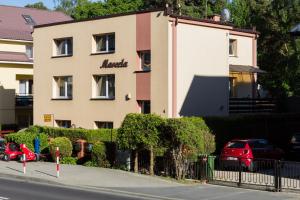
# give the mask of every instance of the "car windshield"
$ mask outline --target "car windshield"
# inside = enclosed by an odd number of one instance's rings
[[[269,144],[267,140],[252,140],[254,141],[250,141],[248,142],[250,147],[253,148],[265,148],[269,147]]]
[[[227,148],[245,148],[245,144],[247,143],[240,141],[232,141],[227,144]]]

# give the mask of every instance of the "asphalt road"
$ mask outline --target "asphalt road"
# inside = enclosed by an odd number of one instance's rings
[[[141,200],[139,199],[148,200],[227,200],[300,200],[300,194],[266,192],[251,190],[217,186],[209,185],[193,185],[180,187],[164,188],[91,188],[87,189],[77,188],[72,188],[64,186],[57,186],[41,183],[33,183],[23,180],[0,178],[0,200]]]

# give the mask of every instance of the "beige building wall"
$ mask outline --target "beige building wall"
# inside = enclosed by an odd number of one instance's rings
[[[170,93],[171,91],[171,86],[169,74],[171,71],[171,63],[169,59],[169,53],[173,51],[169,47],[169,34],[168,17],[164,16],[162,12],[151,12],[152,17],[151,24],[151,112],[158,114],[165,117],[171,117],[172,108],[169,102],[171,99]]]
[[[35,29],[33,35],[35,44],[34,49],[35,52],[34,79],[35,84],[34,93],[38,94],[34,100],[34,124],[53,126],[53,122],[44,123],[43,114],[54,114],[54,120],[71,120],[76,127],[95,128],[94,121],[110,121],[114,122],[114,127],[119,127],[126,114],[139,111],[135,96],[136,92],[136,77],[134,72],[138,69],[137,65],[136,40],[136,15],[132,15],[114,18],[74,23]],[[92,76],[102,74],[115,74],[115,100],[90,100],[92,97]],[[65,76],[68,75],[73,75],[73,100],[52,100],[53,76]],[[90,55],[92,51],[93,34],[109,33],[115,31],[116,51],[112,54]],[[53,38],[73,37],[73,56],[62,58],[51,58],[53,51]],[[99,69],[104,59],[108,59],[112,62],[117,62],[123,59],[128,62],[128,68]],[[153,106],[154,113],[160,111],[159,105]],[[133,97],[129,100],[125,100],[128,93]],[[154,77],[156,76],[154,71]]]
[[[26,45],[32,45],[32,43],[28,42],[29,43],[25,42],[21,42],[13,41],[1,40],[0,38],[0,51],[13,52],[25,53],[26,51]]]
[[[19,81],[17,77],[20,75],[31,75],[32,77],[33,72],[32,65],[22,65],[4,64],[0,64],[0,124],[11,124],[15,123],[15,99],[16,95],[19,91]]]
[[[237,40],[237,55],[235,56],[230,56],[229,59],[229,64],[236,65],[246,65],[253,66],[253,39],[250,37],[240,36],[234,35],[230,35],[229,38]]]
[[[228,43],[228,31],[226,30],[206,27],[179,23],[177,27],[177,109],[179,116],[197,116],[220,115],[228,115],[228,102],[229,84]]]

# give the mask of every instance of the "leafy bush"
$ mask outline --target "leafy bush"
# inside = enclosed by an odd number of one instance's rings
[[[77,163],[77,158],[71,157],[63,157],[60,161],[61,164],[63,164],[76,165]]]
[[[106,149],[105,144],[101,142],[97,142],[97,143],[93,145],[91,157],[92,158],[92,162],[96,163],[97,165],[97,166],[101,167],[105,167],[106,163],[107,165],[106,156]]]
[[[25,132],[15,133],[7,135],[5,138],[7,142],[14,142],[18,144],[24,144],[32,151],[34,151],[34,140],[35,138],[39,138],[40,140],[40,150],[43,151],[48,148],[48,137],[46,134],[42,133],[34,133],[26,131]]]
[[[94,161],[90,161],[92,160],[86,162],[82,165],[84,166],[89,167],[98,167],[98,164]]]
[[[59,147],[60,156],[63,160],[66,157],[70,157],[72,153],[72,144],[70,140],[68,138],[64,137],[58,137],[52,140],[51,140],[49,145],[50,147],[50,152],[53,159],[54,161],[56,158],[56,147]]]
[[[115,129],[100,129],[92,130],[76,128],[77,129],[63,128],[58,128],[42,126],[32,126],[27,129],[27,131],[28,131],[36,133],[44,133],[48,135],[48,136],[52,138],[61,137],[66,137],[70,139],[70,140],[74,142],[79,139],[82,139],[87,140],[88,143],[95,143],[99,141],[104,142],[112,142],[116,141],[116,136],[117,130]]]

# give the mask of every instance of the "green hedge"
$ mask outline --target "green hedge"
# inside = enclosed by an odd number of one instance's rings
[[[57,128],[42,126],[32,126],[27,129],[28,132],[39,133],[44,133],[48,135],[48,136],[52,138],[61,137],[65,137],[69,138],[73,142],[79,139],[82,139],[87,140],[88,143],[95,143],[100,141],[103,142],[115,142],[116,140],[116,134],[117,130],[115,129],[98,129],[94,130],[82,129],[76,128],[78,129],[66,128]]]
[[[48,142],[48,137],[46,134],[42,133],[37,133],[27,132],[27,131],[25,132],[15,133],[7,135],[5,138],[7,142],[14,142],[18,144],[24,144],[32,151],[34,151],[34,140],[37,136],[40,140],[40,149],[42,153],[44,151],[49,147]]]

